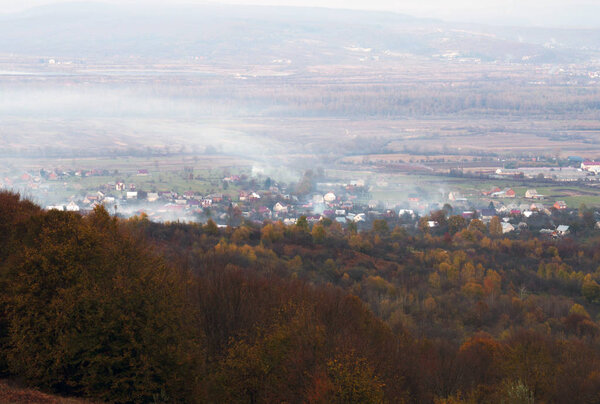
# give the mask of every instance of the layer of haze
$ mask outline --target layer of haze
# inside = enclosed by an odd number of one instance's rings
[[[478,22],[489,24],[532,26],[555,26],[579,28],[586,27],[600,27],[600,3],[596,0],[458,0],[451,1],[443,0],[373,0],[369,1],[361,0],[217,0],[209,3],[256,5],[321,7],[389,11],[408,14],[420,17],[445,19],[449,21]],[[67,0],[2,0],[0,4],[0,12],[9,12],[20,11],[33,7],[61,2],[70,2]],[[109,3],[145,7],[151,4],[169,5],[178,3],[183,4],[206,4],[206,1],[196,0],[104,0]]]

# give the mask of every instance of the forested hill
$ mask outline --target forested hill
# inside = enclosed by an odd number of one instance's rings
[[[555,240],[505,239],[479,221],[461,222],[441,234],[390,228],[385,221],[376,221],[372,230],[358,233],[327,221],[310,226],[305,220],[287,228],[278,222],[221,229],[211,222],[205,225],[175,223],[158,225],[141,216],[127,220],[112,218],[101,206],[88,215],[43,210],[13,193],[0,192],[0,368],[1,376],[50,392],[109,402],[306,402],[317,403],[380,402],[456,403],[599,402],[600,394],[600,328],[597,317],[600,301],[600,243],[594,238]]]

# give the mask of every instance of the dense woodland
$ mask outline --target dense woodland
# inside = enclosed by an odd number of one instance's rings
[[[495,219],[489,225],[434,213],[445,224],[431,233],[425,226],[409,231],[379,219],[365,232],[326,220],[312,226],[303,219],[293,226],[271,223],[220,229],[214,224],[152,223],[142,216],[127,220],[111,217],[102,206],[89,215],[43,210],[13,193],[0,193],[0,370],[3,376],[47,391],[111,402],[203,402],[418,403],[593,403],[600,402],[600,239],[591,231],[560,240],[542,240],[532,237],[504,238]]]

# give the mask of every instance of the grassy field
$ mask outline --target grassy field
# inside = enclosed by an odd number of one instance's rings
[[[53,184],[51,191],[59,200],[66,199],[77,195],[81,196],[92,193],[93,190],[101,189],[105,185],[117,181],[122,181],[126,184],[135,184],[137,190],[142,190],[148,192],[162,192],[173,191],[180,193],[187,191],[193,191],[202,195],[219,192],[232,196],[237,196],[240,188],[230,184],[225,190],[222,179],[232,170],[212,169],[210,170],[194,170],[194,179],[185,179],[182,172],[172,171],[153,172],[146,176],[140,176],[133,174],[85,177],[72,177],[65,181]],[[124,196],[126,191],[110,191],[114,196]],[[234,171],[235,175],[242,172]]]
[[[403,173],[377,173],[373,171],[327,170],[327,174],[343,182],[359,179],[365,179],[370,185],[371,199],[380,200],[392,204],[407,202],[409,197],[417,196],[425,200],[437,202],[445,202],[449,192],[457,192],[462,196],[477,204],[488,204],[491,199],[482,195],[482,191],[489,191],[495,187],[515,189],[517,198],[493,199],[507,204],[514,203],[530,203],[533,201],[524,198],[527,189],[535,189],[546,198],[541,202],[546,206],[550,206],[559,200],[565,201],[569,207],[577,208],[581,203],[589,206],[600,207],[600,188],[592,188],[570,183],[549,185],[545,183],[536,184],[532,183],[524,184],[523,181],[503,179],[502,180],[447,177],[431,175],[414,175]]]
[[[41,158],[32,159],[20,158],[2,158],[2,166],[6,169],[19,169],[24,171],[54,168],[65,170],[81,170],[106,169],[112,172],[116,170],[123,173],[135,173],[142,168],[151,171],[174,171],[181,170],[185,167],[192,167],[196,170],[226,169],[230,168],[238,170],[242,168],[250,168],[254,162],[234,156],[218,155],[199,155],[197,156],[166,156],[138,157],[100,157],[78,158],[53,158],[49,159]]]

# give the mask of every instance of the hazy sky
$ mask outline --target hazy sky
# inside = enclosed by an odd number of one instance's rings
[[[588,26],[600,27],[600,0],[215,0],[211,3],[312,6],[321,6],[335,8],[364,9],[393,11],[418,16],[439,18],[448,20],[507,24],[532,25],[541,26],[550,25],[554,26],[558,25],[575,27]],[[6,12],[17,11],[40,5],[67,1],[69,0],[0,0],[0,12]],[[145,5],[152,3],[167,5],[177,3],[207,3],[201,0],[99,0],[105,2],[122,4]]]

